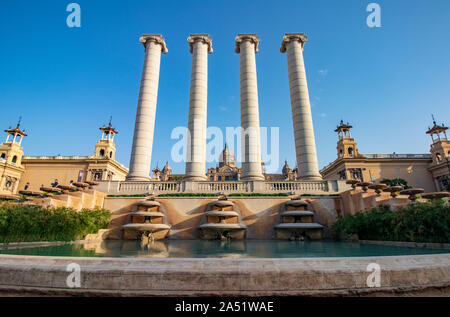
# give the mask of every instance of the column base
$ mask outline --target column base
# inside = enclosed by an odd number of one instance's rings
[[[198,181],[206,181],[208,180],[206,176],[200,176],[190,175],[186,175],[183,177],[183,181],[193,182]]]
[[[242,181],[264,181],[265,179],[266,178],[262,175],[251,175],[247,176],[242,177],[242,175],[240,179]]]
[[[322,176],[318,175],[312,175],[310,176],[305,176],[297,177],[297,180],[302,181],[321,181],[323,180]]]
[[[150,181],[151,179],[150,177],[138,176],[126,176],[126,181]]]

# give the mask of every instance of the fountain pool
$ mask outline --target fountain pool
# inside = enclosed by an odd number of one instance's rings
[[[387,256],[437,254],[450,253],[450,250],[440,249],[406,247],[370,244],[351,242],[313,241],[255,240],[233,240],[229,241],[207,240],[161,240],[148,243],[132,240],[107,240],[100,242],[76,243],[70,243],[58,245],[37,247],[7,248],[0,248],[0,254],[28,255],[41,256],[84,257],[125,257],[150,258],[154,257],[165,258],[223,258],[227,257],[236,258],[293,258],[352,257]]]

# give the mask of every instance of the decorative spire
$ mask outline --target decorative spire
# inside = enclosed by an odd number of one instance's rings
[[[19,118],[16,128],[20,128],[20,127],[22,116],[19,116]]]
[[[112,127],[112,116],[110,116],[110,118],[108,126],[111,127]]]

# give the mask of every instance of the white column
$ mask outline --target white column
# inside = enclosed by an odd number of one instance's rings
[[[259,37],[255,34],[239,34],[236,38],[236,53],[240,53],[240,93],[242,138],[241,136],[242,152],[242,165],[241,180],[264,180],[261,167],[260,140],[259,108],[258,101],[257,80],[255,54],[258,50]]]
[[[187,141],[187,146],[186,169],[184,179],[188,181],[202,181],[207,179],[205,173],[206,147],[207,111],[207,90],[208,68],[208,53],[212,53],[212,42],[211,37],[207,34],[191,34],[187,40],[190,46],[190,51],[192,54],[192,64],[189,107],[189,116],[188,123],[189,137]]]
[[[138,103],[130,164],[129,173],[126,178],[129,181],[145,181],[150,179],[150,169],[153,141],[155,118],[157,99],[161,53],[167,53],[167,49],[162,35],[143,35],[140,39],[145,48],[145,58],[142,76]]]
[[[315,140],[307,82],[303,56],[303,46],[307,39],[306,35],[302,33],[287,33],[283,38],[281,49],[281,53],[287,52],[290,91],[292,112],[295,141],[298,172],[298,179],[303,180],[321,180],[322,178],[319,172],[318,165]]]

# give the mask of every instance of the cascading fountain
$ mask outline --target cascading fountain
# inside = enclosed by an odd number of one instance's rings
[[[280,223],[275,226],[275,236],[279,239],[302,240],[314,240],[321,239],[323,235],[323,225],[314,222],[314,212],[308,209],[309,204],[307,202],[300,200],[292,200],[287,202],[286,202],[280,216]]]
[[[170,226],[164,223],[164,214],[159,210],[160,206],[160,202],[149,200],[145,201],[142,201],[137,204],[137,210],[131,214],[130,222],[122,226],[123,232],[123,239],[136,239],[140,240],[144,243],[150,243],[156,240],[163,239],[169,234]]]
[[[244,239],[247,227],[239,222],[239,213],[234,210],[234,203],[224,199],[209,203],[206,210],[206,223],[199,226],[199,230],[200,238],[213,240],[214,239],[221,240],[240,239]]]

